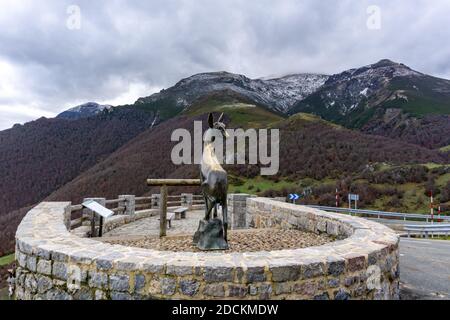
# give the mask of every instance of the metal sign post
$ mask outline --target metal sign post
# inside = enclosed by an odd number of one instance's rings
[[[335,206],[338,207],[339,207],[339,195],[338,190],[336,187],[335,198]]]
[[[306,187],[303,191],[303,193],[302,193],[304,197],[306,197],[312,194],[312,188],[308,186],[309,187]]]
[[[289,199],[293,201],[293,204],[295,204],[295,201],[299,199],[301,197],[297,194],[289,194]]]
[[[434,222],[434,209],[433,198],[433,194],[431,190],[430,193],[430,205],[431,221],[432,225]]]
[[[351,202],[354,201],[355,205],[354,209],[357,209],[357,203],[359,200],[359,195],[357,194],[348,194],[349,208],[350,210],[351,208]]]

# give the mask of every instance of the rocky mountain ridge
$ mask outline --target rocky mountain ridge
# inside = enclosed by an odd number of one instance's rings
[[[69,109],[59,114],[58,114],[56,118],[72,120],[90,117],[94,116],[106,110],[109,110],[114,107],[111,105],[102,105],[95,102],[88,102],[83,104],[82,104]]]
[[[290,108],[295,102],[304,98],[312,93],[325,83],[328,78],[328,75],[314,74],[295,74],[273,79],[251,79],[243,75],[226,72],[212,72],[210,73],[201,73],[181,80],[172,87],[161,91],[150,96],[141,98],[137,100],[136,104],[148,103],[152,103],[163,100],[169,99],[182,109],[186,109],[196,100],[211,93],[225,90],[232,91],[245,97],[276,112],[287,113]]]

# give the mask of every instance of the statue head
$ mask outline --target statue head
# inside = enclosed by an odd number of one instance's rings
[[[213,114],[209,112],[208,121],[209,129],[205,132],[204,139],[204,143],[209,143],[214,142],[215,138],[218,137],[222,136],[223,137],[228,138],[229,134],[226,131],[226,125],[222,122],[221,121],[223,117],[224,114],[222,113],[219,118],[215,121],[214,122]]]

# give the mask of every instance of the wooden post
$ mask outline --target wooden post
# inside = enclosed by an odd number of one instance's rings
[[[160,205],[159,203],[160,209],[160,237],[166,236],[167,222],[167,200],[168,196],[167,187],[170,186],[200,186],[201,184],[200,179],[147,179],[147,186],[160,186]]]
[[[350,217],[352,214],[350,210],[351,210],[351,198],[349,194],[348,198],[349,204],[349,213]]]
[[[102,237],[103,231],[103,224],[104,218],[101,216],[100,215],[99,222],[99,227],[98,236],[101,237]]]
[[[96,218],[95,213],[94,211],[90,211],[91,217],[91,237],[96,237],[96,226],[95,228],[96,222]]]
[[[147,185],[152,186],[200,186],[200,179],[147,179]]]
[[[160,189],[161,202],[160,207],[160,237],[162,237],[166,236],[167,222],[167,195],[168,197],[167,191],[167,187],[166,185],[162,185]]]

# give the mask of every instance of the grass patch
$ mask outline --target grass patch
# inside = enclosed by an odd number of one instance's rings
[[[429,163],[426,163],[422,164],[422,165],[429,169],[431,169],[443,167],[447,167],[449,165],[445,164]]]
[[[369,183],[366,179],[360,178],[354,180],[352,184],[368,184],[372,187],[381,191],[395,187],[400,193],[399,198],[399,205],[395,207],[390,206],[390,202],[396,199],[396,196],[382,195],[369,205],[365,205],[363,209],[416,213],[425,214],[429,214],[429,198],[425,193],[425,182],[418,183],[410,182],[401,184],[375,183]],[[304,178],[292,180],[288,177],[281,178],[276,182],[260,176],[250,179],[230,176],[228,193],[245,193],[261,195],[265,191],[269,190],[280,191],[284,189],[289,189],[285,191],[297,190],[298,193],[307,186],[313,187],[324,186],[333,186],[332,194],[334,197],[334,187],[337,181],[329,177],[321,180],[317,180],[310,178]],[[435,183],[438,188],[442,188],[450,179],[450,172],[436,177]],[[376,163],[376,170],[387,170],[398,166],[392,166],[385,163]],[[423,164],[430,168],[434,168],[447,165],[442,165],[433,163]],[[439,202],[440,195],[438,195],[435,201]],[[345,206],[348,205],[345,199]]]
[[[444,152],[450,152],[450,145],[443,147],[439,149],[439,151]]]
[[[301,112],[293,115],[288,118],[289,119],[284,119],[278,122],[273,124],[273,127],[277,128],[294,129],[294,130],[303,125],[309,123],[321,123],[327,125],[336,129],[343,129],[343,127],[339,125],[329,121],[325,120],[319,116],[309,113],[305,113]]]
[[[234,177],[230,178],[230,181],[228,191],[230,193],[240,193],[259,194],[265,191],[269,190],[273,190],[278,191],[284,189],[293,189],[293,188],[298,190],[303,189],[306,187],[315,187],[321,185],[330,185],[335,186],[337,180],[330,178],[326,178],[320,181],[310,178],[306,178],[293,181],[287,178],[280,179],[279,181],[270,180],[260,176],[250,179],[241,179]]]
[[[8,265],[12,263],[15,259],[15,255],[13,252],[12,254],[1,257],[0,258],[0,266]]]
[[[436,240],[450,240],[450,236],[436,236],[432,238],[430,237],[427,239]]]
[[[421,166],[425,167],[430,170],[432,169],[444,167],[450,167],[450,164],[442,164],[430,162],[431,163],[413,164],[408,164],[394,165],[387,163],[378,163],[374,164],[375,170],[379,172],[398,168],[409,168],[414,167]]]
[[[390,84],[390,89],[394,91],[400,91],[404,95],[408,97],[408,101],[402,99],[398,99],[385,102],[384,106],[393,106],[402,108],[405,111],[414,115],[437,114],[450,114],[450,101],[447,93],[436,92],[435,88],[441,86],[441,79],[428,76],[425,77],[418,77],[414,78],[410,77],[398,77],[393,79]],[[420,90],[416,90],[417,87]]]
[[[374,166],[375,170],[378,172],[380,172],[388,170],[393,168],[394,166],[388,163],[382,162],[384,163],[376,163]]]
[[[278,121],[280,117],[266,110],[259,107],[254,106],[242,105],[237,106],[224,106],[216,111],[225,112],[231,119],[231,124],[238,127],[245,128],[264,128],[268,127],[272,123]]]
[[[282,120],[283,117],[263,107],[248,103],[243,102],[229,97],[222,97],[218,96],[216,97],[211,97],[195,104],[187,111],[187,114],[191,116],[205,114],[211,112],[223,112],[230,118],[232,127],[249,128],[265,128],[275,122]]]
[[[442,187],[444,187],[450,180],[450,173],[446,173],[438,177],[435,181],[437,186]]]
[[[267,190],[281,190],[284,188],[299,187],[299,183],[295,182],[291,182],[286,180],[281,180],[276,182],[259,176],[251,179],[245,179],[245,183],[238,185],[229,185],[228,192],[231,193],[246,193],[255,194],[263,192]]]
[[[387,208],[385,204],[386,203],[390,200],[391,197],[387,196],[384,196],[377,198],[372,205],[367,206],[368,211],[369,210],[378,210],[385,211]],[[362,208],[365,209],[367,209],[366,208]]]

